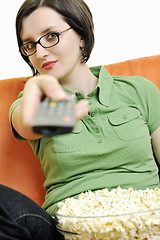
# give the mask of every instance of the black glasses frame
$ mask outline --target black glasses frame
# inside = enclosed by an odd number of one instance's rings
[[[37,52],[36,45],[39,44],[44,48],[50,48],[58,44],[60,40],[59,36],[63,33],[71,29],[71,27],[68,28],[60,32],[56,32],[54,33],[57,37],[57,42],[54,44],[48,47],[43,46],[41,42],[41,39],[51,33],[48,33],[42,36],[35,42],[31,42],[33,45],[34,43],[35,51],[31,54],[27,54],[25,51],[25,45],[29,44],[28,43],[21,45],[19,50],[20,50],[21,53],[25,56],[31,56]]]

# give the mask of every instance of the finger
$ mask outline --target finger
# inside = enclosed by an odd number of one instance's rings
[[[45,95],[50,98],[57,101],[62,101],[66,99],[67,95],[66,93],[61,86],[56,78],[52,77],[47,75],[47,76],[46,80],[44,75],[42,76],[41,77],[39,81],[39,86],[42,91],[43,91],[44,95]]]
[[[87,115],[89,110],[88,106],[88,102],[85,100],[81,100],[81,101],[77,103],[76,108],[76,112],[77,120],[83,119],[82,118],[86,115]]]

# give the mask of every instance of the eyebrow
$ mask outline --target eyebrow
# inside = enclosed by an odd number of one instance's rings
[[[56,26],[52,26],[50,27],[49,27],[46,29],[42,31],[40,35],[42,35],[42,36],[49,31],[52,30],[54,31],[54,28],[58,27]],[[32,38],[27,38],[22,40],[23,43],[26,42],[32,41]]]

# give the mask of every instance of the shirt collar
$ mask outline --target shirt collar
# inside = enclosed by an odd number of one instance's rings
[[[98,78],[98,82],[96,87],[97,88],[92,91],[97,92],[98,99],[101,104],[105,106],[109,106],[109,99],[110,93],[113,83],[113,78],[108,72],[104,66],[98,66],[94,67],[90,67],[91,72]],[[78,96],[79,100],[82,98],[82,94],[78,92],[75,92],[71,90],[64,87],[63,87],[66,91],[70,93],[74,93]]]
[[[99,100],[102,105],[109,106],[109,99],[110,93],[113,83],[113,79],[111,75],[108,72],[104,66],[99,66],[97,67],[91,67],[90,69],[93,74],[99,79],[98,82],[97,86],[98,92],[98,96]]]

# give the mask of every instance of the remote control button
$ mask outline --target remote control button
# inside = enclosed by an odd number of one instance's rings
[[[58,104],[55,102],[50,102],[49,105],[52,106],[56,106]]]
[[[66,122],[72,121],[70,120],[72,119],[68,116],[66,116],[62,119]]]

